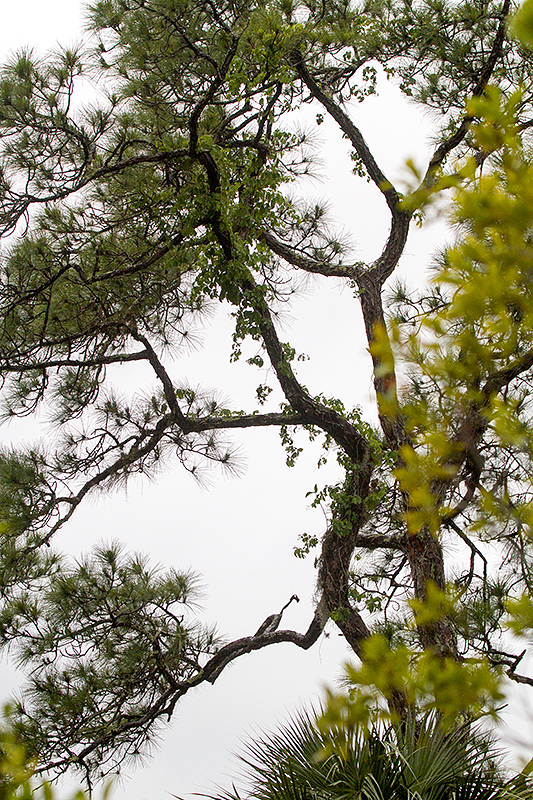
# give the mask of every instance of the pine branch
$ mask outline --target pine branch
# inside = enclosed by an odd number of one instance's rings
[[[290,630],[280,630],[258,636],[249,636],[238,639],[223,646],[209,659],[195,676],[185,681],[173,681],[167,690],[162,693],[149,710],[138,715],[130,714],[129,718],[98,736],[86,746],[76,752],[74,743],[69,743],[69,755],[42,765],[36,770],[36,775],[50,772],[61,773],[74,766],[84,768],[90,774],[91,768],[86,763],[89,756],[96,752],[101,753],[112,749],[133,733],[139,732],[144,735],[161,717],[171,718],[179,700],[192,689],[207,682],[213,684],[227,666],[235,660],[248,653],[282,642],[291,643],[305,650],[309,649],[318,639],[327,621],[319,604],[309,627],[305,634]]]
[[[279,256],[292,265],[307,272],[324,275],[330,277],[340,277],[354,280],[362,273],[361,267],[344,265],[333,265],[312,259],[302,253],[296,248],[286,244],[280,240],[268,231],[261,232],[261,238],[275,254]]]
[[[501,55],[506,33],[511,0],[504,0],[500,17],[500,21],[488,59],[481,71],[477,82],[472,92],[472,97],[478,97],[482,95],[489,82],[495,67]],[[430,186],[433,180],[435,173],[445,160],[451,151],[457,147],[464,139],[475,117],[466,114],[456,132],[438,146],[430,160],[426,173],[420,187]]]

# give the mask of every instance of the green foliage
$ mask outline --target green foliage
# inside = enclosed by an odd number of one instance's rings
[[[521,598],[515,599],[509,598],[505,606],[510,614],[510,618],[507,623],[516,635],[524,635],[533,629],[533,600],[528,594],[522,594]]]
[[[383,633],[375,633],[364,642],[360,666],[346,665],[346,682],[350,689],[349,694],[329,694],[327,709],[324,716],[324,724],[366,729],[377,720],[401,724],[405,707],[415,720],[435,712],[442,730],[450,730],[461,720],[475,719],[484,714],[489,714],[495,718],[504,698],[500,673],[484,658],[472,658],[459,661],[430,649],[420,652],[401,643],[392,644]],[[427,601],[410,600],[417,626],[427,626],[454,613],[455,606],[450,593],[441,592],[434,584],[428,584]]]
[[[460,410],[472,406],[471,427],[490,430],[492,440],[486,456],[471,452],[471,461],[491,459],[493,451],[517,454],[517,467],[529,449],[530,427],[526,392],[520,387],[503,398],[498,394],[503,381],[526,370],[532,343],[531,291],[533,164],[515,125],[516,111],[522,101],[520,92],[503,101],[497,88],[491,86],[483,97],[473,99],[468,108],[481,122],[472,128],[472,135],[482,153],[499,153],[490,171],[478,178],[471,166],[456,175],[451,220],[462,232],[456,244],[447,249],[432,278],[445,302],[419,315],[414,326],[395,327],[396,342],[415,369],[416,394],[401,407],[417,446],[406,445],[401,449],[402,465],[395,473],[402,489],[409,495],[411,509],[404,514],[412,534],[427,526],[436,534],[448,514],[433,491],[438,482],[455,478],[468,433],[457,429]],[[483,489],[477,519],[472,524],[476,531],[494,528],[496,515],[509,522],[510,507],[498,490]],[[522,487],[511,515],[527,525],[530,518],[529,475],[520,469],[505,477],[505,493],[511,484]],[[429,193],[446,188],[450,182],[436,183]],[[500,471],[494,464],[494,477]]]
[[[26,692],[32,703],[17,702],[12,717],[31,753],[44,760],[74,734],[89,745],[97,734],[105,741],[112,741],[124,758],[135,756],[146,739],[146,731],[140,730],[134,740],[127,731],[121,733],[121,723],[150,715],[155,700],[178,684],[196,679],[202,670],[200,660],[217,651],[218,641],[213,631],[200,626],[191,617],[197,602],[196,580],[192,575],[154,569],[140,556],[124,556],[118,546],[98,547],[93,556],[73,565],[64,564],[38,591],[21,592],[3,607],[0,619],[0,629],[4,643],[17,642],[19,663],[29,667],[31,678]],[[104,750],[98,749],[84,767],[101,776],[108,771]],[[76,766],[76,759],[66,758]]]
[[[29,800],[32,796],[30,781],[33,771],[34,765],[27,760],[24,748],[18,740],[12,728],[9,724],[9,710],[5,708],[0,733],[0,797],[4,800],[14,800],[20,793],[21,786],[23,800]]]
[[[52,787],[48,782],[34,778],[35,761],[28,759],[25,749],[11,721],[11,711],[8,707],[4,709],[2,721],[0,727],[0,800],[54,800],[55,793]],[[72,795],[72,800],[86,800],[87,796],[81,790]],[[109,796],[110,785],[102,793],[103,800]]]
[[[277,732],[248,744],[242,756],[247,792],[241,795],[237,789],[212,796],[212,800],[239,800],[244,797],[260,800],[306,800],[312,798],[370,800],[507,800],[532,797],[530,780],[522,775],[509,779],[502,768],[499,755],[490,740],[466,726],[444,734],[434,716],[428,716],[417,726],[410,719],[403,727],[376,722],[367,730],[352,724],[345,714],[335,715],[330,707],[316,720],[313,715],[302,712]]]
[[[533,66],[528,53],[529,1],[513,22],[523,45],[508,36],[509,3],[495,0],[377,0],[314,2],[235,0],[101,0],[89,7],[91,49],[37,60],[28,52],[18,54],[0,75],[0,232],[13,235],[2,254],[0,290],[0,408],[4,419],[30,416],[55,426],[45,444],[1,449],[0,456],[1,638],[31,674],[13,719],[30,754],[60,770],[74,767],[96,776],[147,750],[163,717],[170,717],[184,692],[216,677],[237,656],[284,639],[309,648],[329,616],[363,660],[350,677],[363,688],[346,706],[358,721],[385,698],[390,715],[414,708],[439,715],[449,728],[456,718],[496,709],[501,672],[515,678],[518,661],[505,624],[526,632],[533,581],[531,549],[533,422],[530,388],[533,368],[533,167],[530,138],[533,89]],[[194,476],[206,462],[235,468],[224,431],[257,426],[278,429],[291,467],[306,444],[300,434],[322,442],[319,467],[334,453],[337,473],[309,494],[311,506],[325,511],[326,527],[317,559],[319,612],[304,635],[280,630],[221,645],[212,629],[196,620],[194,577],[151,569],[143,559],[105,545],[75,563],[52,550],[53,537],[89,495],[156,471],[174,458]],[[303,356],[278,336],[277,318],[301,286],[302,272],[349,286],[354,307],[362,312],[377,401],[371,425],[353,402],[343,402],[321,385],[312,396],[296,374]],[[310,133],[289,127],[288,116],[310,105],[318,126],[328,114],[352,154],[355,176],[368,179],[390,213],[391,230],[371,264],[356,262],[346,241],[330,228],[325,204],[298,198],[301,177],[313,173],[317,152]],[[381,169],[351,116],[350,100],[362,102],[377,91],[381,74],[394,81],[412,101],[441,115],[427,175],[413,169],[413,187],[403,198]],[[214,308],[233,321],[231,362],[253,341],[250,366],[264,371],[249,410],[235,409],[212,392],[173,379],[174,360],[187,349]],[[412,220],[421,219],[436,197],[448,197],[455,240],[437,259],[431,284],[414,294],[401,285],[387,307],[382,287],[398,265]],[[114,376],[139,362],[150,371],[155,385],[144,394],[117,390]],[[76,102],[79,81],[95,79],[101,91],[91,106]],[[362,352],[339,322],[339,344],[350,354]],[[370,778],[349,791],[375,799],[378,791]],[[320,538],[306,532],[295,554],[305,556]],[[398,746],[399,729],[386,728],[386,752]],[[398,797],[424,793],[403,777]],[[496,578],[491,575],[488,544],[501,556]]]
[[[525,47],[533,48],[533,4],[530,0],[526,0],[521,5],[519,9],[512,19],[511,28],[512,32],[520,41]]]
[[[461,662],[429,650],[417,653],[402,645],[392,648],[384,636],[376,634],[365,641],[362,665],[358,668],[347,666],[347,679],[354,688],[352,696],[343,700],[349,705],[353,704],[353,711],[346,712],[361,725],[366,728],[373,717],[389,719],[400,725],[398,713],[383,705],[383,699],[393,706],[395,697],[401,695],[415,714],[437,712],[443,730],[450,729],[461,719],[477,718],[481,713],[489,713],[494,716],[504,697],[498,675],[485,659],[467,659]]]

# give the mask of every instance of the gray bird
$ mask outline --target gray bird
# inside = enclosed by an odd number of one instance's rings
[[[294,601],[299,602],[299,597],[293,594],[289,601],[286,603],[278,614],[274,614],[267,617],[260,626],[254,635],[256,637],[266,633],[272,633],[279,627],[284,610]]]

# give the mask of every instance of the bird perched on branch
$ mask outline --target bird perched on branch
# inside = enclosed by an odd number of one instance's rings
[[[293,594],[289,601],[286,603],[278,614],[274,614],[267,617],[260,626],[254,635],[256,637],[266,633],[272,633],[278,628],[281,621],[284,610],[294,601],[299,602],[299,597]]]

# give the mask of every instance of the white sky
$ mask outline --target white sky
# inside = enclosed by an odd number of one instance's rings
[[[200,572],[206,587],[204,620],[217,623],[220,632],[232,638],[251,634],[267,615],[278,610],[294,592],[303,601],[288,608],[284,624],[304,632],[311,618],[314,577],[312,559],[302,562],[291,555],[299,532],[322,532],[324,521],[319,512],[306,509],[305,493],[326,477],[316,471],[317,450],[287,471],[276,432],[250,431],[241,436],[245,467],[243,478],[227,479],[214,469],[208,489],[200,487],[176,466],[155,483],[131,484],[128,492],[88,502],[57,542],[77,555],[102,538],[123,540],[133,549],[151,553],[155,562]],[[286,644],[242,657],[223,673],[215,685],[192,691],[181,701],[170,728],[163,733],[161,749],[112,792],[115,800],[158,800],[212,788],[214,783],[229,786],[237,771],[232,754],[249,732],[275,727],[296,707],[318,697],[324,684],[334,682],[347,651],[335,629],[308,653]],[[298,349],[313,357],[298,370],[310,391],[342,396],[348,404],[370,405],[371,383],[357,303],[348,289],[316,282],[285,321],[283,334]],[[322,198],[335,197],[334,212],[357,242],[361,259],[377,256],[389,223],[375,190],[350,178],[350,163],[343,151],[342,140],[324,125],[319,131],[326,139],[328,182],[310,184],[309,191]],[[391,87],[385,86],[383,96],[357,107],[357,120],[383,169],[395,181],[402,175],[404,161],[425,151],[429,122],[408,106]],[[83,25],[77,0],[27,0],[23,3],[4,3],[0,33],[0,52],[6,54],[28,43],[43,52],[59,43],[73,45]],[[195,353],[171,366],[172,376],[214,387],[243,407],[251,402],[257,378],[247,365],[228,366],[231,330],[227,321],[220,317],[212,331],[205,332],[206,353]],[[408,273],[420,270],[430,243],[436,238],[435,228],[409,241],[402,269]],[[153,381],[150,375],[137,366],[130,385],[141,386]]]

